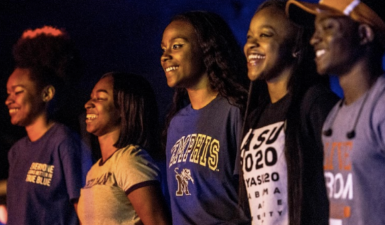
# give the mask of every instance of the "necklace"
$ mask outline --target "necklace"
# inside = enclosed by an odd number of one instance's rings
[[[348,139],[352,139],[356,136],[356,132],[355,131],[358,120],[361,114],[363,108],[369,95],[370,90],[368,91],[367,91],[361,104],[353,126],[352,130],[348,131],[346,135]],[[333,132],[332,127],[337,116],[340,110],[344,103],[345,99],[343,98],[340,103],[338,108],[334,114],[332,118],[332,121],[330,126],[327,130],[323,131],[323,135],[327,136],[328,137],[332,136]]]

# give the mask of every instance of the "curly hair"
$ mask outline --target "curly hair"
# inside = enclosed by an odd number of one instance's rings
[[[81,108],[79,102],[74,101],[76,93],[72,85],[83,75],[83,64],[78,51],[74,43],[69,36],[64,30],[55,28],[50,26],[43,26],[45,27],[24,31],[22,35],[13,47],[13,55],[15,62],[15,67],[27,69],[30,71],[30,75],[36,84],[38,89],[41,89],[48,85],[54,86],[56,90],[54,100],[50,102],[50,107],[48,111],[49,116],[53,119],[64,123],[73,129],[79,131],[80,127],[77,116],[78,112]],[[79,104],[79,107],[73,107],[74,104]]]
[[[230,104],[237,106],[243,112],[246,104],[247,96],[247,90],[246,88],[248,84],[246,62],[244,55],[227,23],[218,15],[214,13],[202,11],[192,11],[177,15],[170,21],[184,21],[190,23],[193,27],[198,39],[199,46],[203,54],[203,60],[206,70],[211,88],[216,91],[222,96],[228,100]],[[164,132],[166,132],[172,118],[178,111],[189,103],[187,92],[184,88],[176,88],[173,98],[173,103],[166,120],[166,128]]]
[[[45,26],[34,30],[28,30],[24,31],[21,37],[13,47],[13,54],[16,66],[16,67],[33,69],[38,68],[46,68],[55,72],[55,75],[67,83],[69,83],[79,78],[82,72],[82,68],[83,64],[78,51],[74,43],[69,36],[64,30],[55,28],[49,26]]]
[[[113,95],[115,107],[119,110],[121,116],[120,125],[121,130],[119,138],[114,146],[118,148],[122,148],[130,144],[139,145],[144,148],[155,158],[160,157],[158,140],[159,138],[158,131],[158,110],[155,95],[151,86],[146,79],[138,75],[120,72],[111,72],[103,75],[102,78],[109,76],[113,78]]]

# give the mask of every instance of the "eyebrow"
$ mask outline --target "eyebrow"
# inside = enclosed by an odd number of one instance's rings
[[[25,85],[21,84],[19,84],[11,86],[11,89],[16,89],[14,88],[20,87],[25,88]]]
[[[188,42],[188,38],[186,37],[180,36],[182,37],[175,37],[170,40],[171,41],[175,41],[177,39],[182,39]],[[161,46],[164,46],[163,40],[161,43]]]
[[[261,28],[267,28],[273,30],[275,32],[277,31],[274,29],[275,28],[269,25],[262,25]]]
[[[96,93],[100,93],[100,92],[108,94],[108,91],[104,89],[100,89],[96,91]]]
[[[277,32],[276,31],[272,26],[268,25],[263,25],[258,28],[259,29],[266,29],[267,28],[273,30],[276,34]],[[254,33],[253,30],[254,29],[249,29],[248,32],[249,34],[249,32]],[[257,33],[257,31],[254,32]]]

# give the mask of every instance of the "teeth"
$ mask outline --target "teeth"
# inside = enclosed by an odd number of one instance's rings
[[[97,118],[97,115],[95,114],[87,114],[86,117],[89,121],[90,120]]]
[[[248,61],[256,59],[264,59],[267,57],[259,54],[252,54],[248,56]]]
[[[324,53],[325,55],[325,50],[323,49],[321,50],[317,50],[316,53],[316,57],[319,57],[323,55]]]
[[[175,66],[174,67],[170,67],[166,68],[165,72],[166,70],[166,72],[173,71],[179,68],[179,66]]]
[[[19,109],[13,108],[14,109],[9,109],[9,113],[15,113],[15,112],[19,111]]]

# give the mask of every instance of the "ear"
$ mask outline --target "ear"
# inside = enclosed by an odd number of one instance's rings
[[[293,58],[298,58],[301,53],[301,52],[300,48],[296,45],[292,47],[292,51],[290,52],[293,54],[291,54]]]
[[[55,94],[55,90],[54,86],[50,85],[49,85],[45,87],[42,92],[42,99],[44,102],[48,102],[53,99]]]
[[[291,57],[296,58],[299,56],[300,52],[301,51],[296,51],[294,52],[293,50],[292,55],[293,56]]]
[[[369,25],[365,24],[360,24],[358,28],[358,30],[360,37],[360,43],[361,45],[365,45],[369,43],[373,42],[374,38],[375,38],[375,34],[373,30]]]

